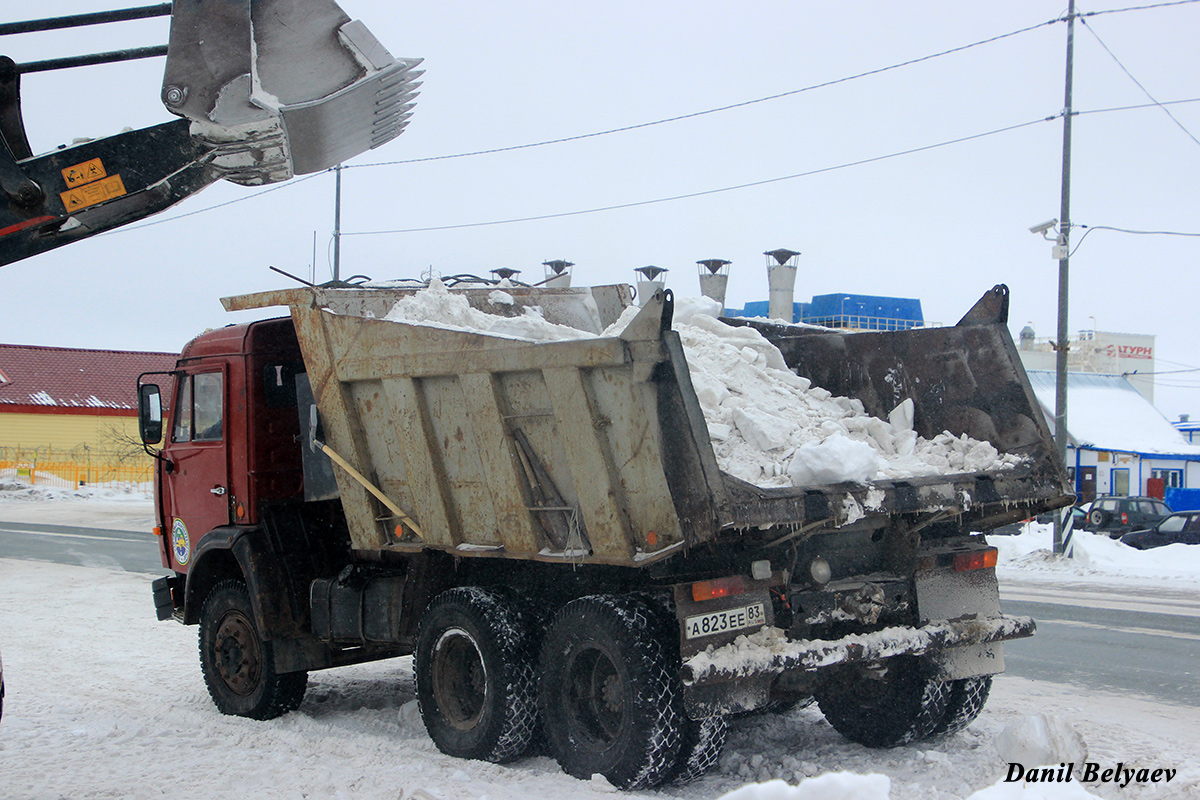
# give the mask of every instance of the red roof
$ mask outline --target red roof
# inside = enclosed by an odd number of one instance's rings
[[[174,368],[178,355],[172,353],[115,351],[0,344],[0,410],[7,406],[25,406],[137,410],[136,379],[143,372],[168,371]]]

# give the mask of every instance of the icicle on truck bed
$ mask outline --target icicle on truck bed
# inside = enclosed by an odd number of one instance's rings
[[[1046,426],[1006,328],[1007,289],[995,287],[953,328],[856,334],[714,317],[715,308],[660,292],[634,308],[626,285],[565,290],[506,286],[459,290],[435,284],[425,289],[394,285],[286,290],[225,299],[229,310],[288,305],[291,319],[256,322],[204,334],[187,347],[182,373],[225,369],[231,397],[247,396],[250,419],[227,421],[229,522],[211,530],[187,517],[189,492],[212,503],[212,485],[163,467],[163,561],[174,573],[155,591],[160,615],[194,623],[235,597],[204,603],[203,586],[225,587],[234,560],[246,576],[251,608],[241,627],[262,625],[279,681],[299,671],[413,652],[422,717],[437,747],[456,755],[505,762],[525,753],[537,724],[563,769],[585,778],[598,773],[622,788],[643,788],[699,775],[717,759],[728,713],[795,704],[813,696],[837,731],[869,746],[890,746],[956,730],[980,713],[992,675],[1003,670],[1002,641],[1032,634],[1033,620],[1000,614],[993,549],[980,532],[1070,503]],[[205,673],[218,708],[251,716],[284,713],[300,680],[271,708],[248,707],[243,679],[224,701],[224,671]],[[159,464],[194,456],[172,437]],[[226,629],[216,620],[202,625],[202,655],[212,638]],[[296,410],[284,401],[294,382]]]

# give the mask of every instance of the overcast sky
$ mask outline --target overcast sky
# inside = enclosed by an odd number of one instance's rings
[[[637,203],[825,170],[817,174],[661,203],[533,221],[408,233],[345,236],[341,274],[387,278],[519,268],[523,278],[540,278],[545,259],[573,260],[576,285],[632,281],[635,266],[668,267],[668,285],[684,296],[699,293],[695,261],[715,257],[733,261],[728,305],[767,298],[763,251],[786,247],[802,252],[796,299],[837,292],[920,298],[927,320],[952,324],[992,285],[1011,287],[1013,333],[1030,322],[1039,336],[1054,336],[1058,263],[1030,226],[1059,215],[1066,24],[1060,22],[898,69],[739,108],[619,133],[504,153],[388,166],[367,166],[573,137],[713,109],[842,79],[1050,22],[1066,12],[1066,0],[801,2],[628,1],[399,3],[392,0],[343,0],[347,13],[364,21],[395,56],[425,58],[424,86],[410,128],[397,140],[353,160],[344,175],[343,230],[349,234],[475,224]],[[0,268],[0,342],[176,351],[197,332],[239,320],[221,309],[218,297],[287,285],[268,265],[309,276],[316,237],[316,279],[329,278],[334,178],[323,174],[269,193],[221,183],[141,225]],[[1200,102],[1157,108],[1082,114],[1074,120],[1072,222],[1148,231],[1200,232]],[[1071,258],[1070,328],[1154,334],[1159,372],[1200,368],[1200,237],[1134,235],[1096,229]],[[1082,112],[1200,96],[1200,2],[1171,7],[1098,15],[1076,26],[1075,109]],[[25,76],[22,86],[26,125],[34,151],[171,119],[158,101],[163,59]],[[166,42],[168,22],[163,19],[3,38],[0,50],[19,61]],[[1200,370],[1158,376],[1156,403],[1168,417],[1200,413]],[[41,0],[23,13],[51,16],[143,4],[111,0]],[[1025,124],[1023,128],[854,166],[843,166]],[[1080,2],[1081,13],[1143,4]]]

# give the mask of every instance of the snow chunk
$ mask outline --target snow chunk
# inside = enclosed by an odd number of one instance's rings
[[[845,435],[835,434],[822,442],[805,444],[797,450],[788,468],[788,474],[793,486],[816,485],[849,481],[865,483],[876,477],[883,465],[879,453],[866,442],[852,440]]]
[[[1087,759],[1088,749],[1083,737],[1067,722],[1058,717],[1042,714],[1025,718],[1009,724],[995,737],[994,743],[1001,758],[1008,763],[1019,763],[1031,767],[1035,765],[1058,765],[1062,763],[1074,763],[1081,766]]]
[[[878,774],[860,775],[848,772],[836,772],[805,779],[794,787],[782,780],[773,780],[763,783],[747,785],[721,796],[718,800],[890,800],[891,781],[887,776]]]

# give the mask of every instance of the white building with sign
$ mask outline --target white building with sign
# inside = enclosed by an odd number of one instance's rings
[[[1103,495],[1152,496],[1163,497],[1171,504],[1172,490],[1200,488],[1200,443],[1192,443],[1145,398],[1132,381],[1118,375],[1104,375],[1073,372],[1068,374],[1068,397],[1067,418],[1068,440],[1067,467],[1082,503]],[[1055,371],[1028,369],[1030,383],[1052,429],[1055,404]]]
[[[1069,341],[1068,372],[1123,376],[1149,402],[1154,403],[1155,337],[1151,335],[1093,331],[1080,331],[1078,337]],[[1029,325],[1020,332],[1019,355],[1026,370],[1056,370],[1056,355],[1052,339],[1039,339]]]

